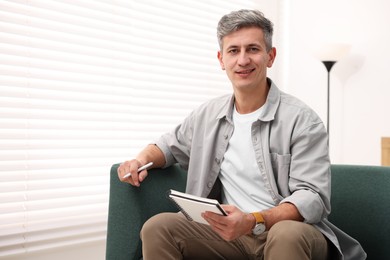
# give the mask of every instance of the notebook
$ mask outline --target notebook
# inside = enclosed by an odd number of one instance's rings
[[[213,199],[204,198],[184,193],[172,189],[168,191],[168,196],[171,200],[179,209],[186,217],[190,221],[194,221],[205,224],[208,224],[206,220],[200,215],[207,211],[213,212],[222,215],[227,216],[227,213],[223,209],[217,200]]]

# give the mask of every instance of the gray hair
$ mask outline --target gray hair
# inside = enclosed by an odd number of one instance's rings
[[[218,24],[217,31],[218,42],[221,50],[222,50],[223,40],[225,36],[242,28],[247,27],[257,27],[263,30],[267,52],[272,48],[273,23],[263,15],[263,13],[257,10],[247,10],[243,9],[241,10],[232,12],[223,16],[220,20]]]

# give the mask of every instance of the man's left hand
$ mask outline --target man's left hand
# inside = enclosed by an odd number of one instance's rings
[[[228,216],[224,216],[211,212],[206,212],[201,215],[210,225],[213,230],[220,235],[223,239],[227,241],[231,241],[246,234],[250,234],[255,224],[256,220],[252,214],[244,213],[238,208],[232,205],[222,205],[223,209],[228,213]]]

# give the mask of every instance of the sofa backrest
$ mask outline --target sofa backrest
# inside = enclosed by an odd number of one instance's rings
[[[339,228],[360,242],[367,255],[367,259],[379,260],[382,259],[390,259],[390,226],[389,222],[390,212],[390,167],[370,166],[344,165],[332,165],[332,183],[331,202],[332,210],[328,220]]]

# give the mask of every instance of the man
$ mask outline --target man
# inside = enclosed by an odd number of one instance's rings
[[[233,94],[214,99],[202,105],[194,111],[178,126],[171,132],[164,135],[154,144],[147,146],[135,159],[123,163],[118,170],[120,180],[138,187],[147,176],[146,169],[137,174],[138,168],[151,161],[155,167],[165,167],[177,162],[188,171],[187,192],[199,196],[219,199],[229,216],[222,216],[207,211],[202,215],[210,225],[188,222],[182,214],[172,213],[163,213],[153,217],[146,222],[141,232],[144,259],[298,259],[335,259],[333,253],[341,259],[364,259],[366,255],[358,243],[331,225],[326,219],[330,211],[330,164],[328,153],[326,130],[318,116],[307,106],[295,98],[280,91],[267,76],[267,69],[272,67],[277,51],[272,46],[273,25],[261,12],[252,10],[241,10],[225,15],[219,22],[217,31],[220,48],[218,56],[221,67],[225,71],[233,86]],[[128,173],[132,174],[129,179],[122,177]],[[348,245],[339,244],[338,237]]]

